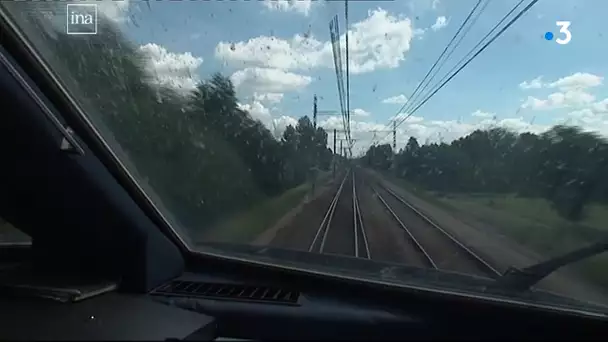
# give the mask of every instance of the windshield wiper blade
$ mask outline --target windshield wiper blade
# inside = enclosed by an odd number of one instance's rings
[[[573,263],[604,252],[608,250],[608,239],[600,242],[578,249],[540,263],[522,269],[518,269],[514,267],[510,267],[501,277],[497,279],[495,284],[500,288],[505,289],[519,291],[527,290],[558,269],[569,264]]]

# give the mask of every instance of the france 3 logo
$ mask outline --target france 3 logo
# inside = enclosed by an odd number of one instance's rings
[[[572,34],[569,28],[572,22],[568,21],[557,21],[556,24],[560,28],[559,32],[564,35],[562,36],[564,37],[559,37],[555,39],[555,42],[561,45],[565,45],[569,43],[570,42],[572,38]],[[547,31],[544,36],[547,41],[549,41],[553,40],[554,36],[554,35],[551,31]]]

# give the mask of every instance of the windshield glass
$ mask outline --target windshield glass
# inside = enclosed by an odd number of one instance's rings
[[[608,89],[606,85],[608,43],[601,30],[608,1],[467,0],[339,1],[293,1],[179,1],[1,2],[0,8],[21,33],[184,242],[194,251],[224,250],[226,255],[236,252],[228,246],[267,246],[305,252],[297,260],[299,267],[313,269],[319,265],[317,257],[332,254],[495,279],[510,266],[522,268],[603,239],[608,228]],[[608,304],[608,255],[600,254],[558,270],[538,284],[538,288],[588,302]],[[338,275],[345,265],[332,255],[323,266]],[[469,286],[455,277],[446,284],[454,290]],[[415,280],[419,286],[431,282],[419,271]]]

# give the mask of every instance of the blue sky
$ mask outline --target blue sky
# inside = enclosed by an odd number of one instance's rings
[[[319,95],[319,110],[339,110],[339,105],[327,24],[335,14],[339,15],[341,33],[345,32],[344,3],[317,1],[168,1],[148,2],[131,0],[117,3],[103,3],[100,11],[117,21],[126,35],[140,46],[150,57],[150,71],[157,74],[159,81],[188,89],[216,71],[230,76],[235,84],[241,105],[277,134],[301,115],[311,114],[313,93]],[[472,62],[398,129],[398,148],[412,135],[422,141],[448,141],[468,133],[476,128],[500,125],[516,130],[540,132],[555,124],[564,122],[581,125],[586,129],[608,134],[608,95],[604,78],[608,70],[608,38],[603,35],[603,15],[608,12],[608,0],[540,0],[536,5]],[[375,136],[370,130],[383,130],[402,105],[387,99],[409,97],[478,0],[396,0],[392,1],[349,1],[352,132],[357,142],[355,152],[365,150]],[[490,0],[478,19],[431,84],[435,84],[464,55],[516,4],[519,0]],[[558,38],[563,36],[555,23],[560,20],[571,22],[572,40],[565,46],[544,39],[545,32],[550,31]],[[320,125],[329,129],[342,126],[340,117],[320,117]],[[387,135],[378,133],[376,139]]]

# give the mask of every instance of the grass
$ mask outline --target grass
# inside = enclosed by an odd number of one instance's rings
[[[600,204],[589,204],[586,209],[586,214],[584,219],[578,222],[572,222],[564,219],[553,209],[548,201],[540,198],[524,198],[513,195],[475,194],[438,194],[426,191],[421,187],[390,175],[384,175],[393,183],[406,189],[424,200],[450,212],[457,217],[465,218],[470,217],[494,229],[499,233],[540,254],[549,257],[572,250],[606,237],[608,233],[608,207]],[[572,265],[569,269],[592,282],[608,289],[608,275],[605,271],[608,267],[608,255],[601,254]]]
[[[256,205],[251,208],[220,223],[216,226],[212,228],[205,238],[214,241],[222,241],[234,243],[249,243],[263,232],[274,224],[290,210],[298,205],[311,190],[311,183],[305,183],[301,185],[286,191],[282,194],[276,197],[271,198]],[[324,173],[320,175],[317,188],[329,180],[331,173]]]
[[[454,195],[448,195],[440,200],[462,212],[473,216],[479,220],[499,229],[503,234],[543,255],[551,256],[575,249],[607,237],[608,231],[605,222],[608,222],[608,207],[597,204],[590,204],[587,209],[585,218],[579,222],[570,222],[560,217],[546,200],[535,198],[522,198],[510,195],[505,196],[491,195],[478,196]],[[604,273],[608,267],[608,255],[602,254],[582,261],[569,268],[602,287],[608,288],[608,274]]]
[[[445,203],[479,219],[498,227],[507,232],[519,241],[524,243],[545,254],[551,254],[573,248],[599,239],[608,233],[605,226],[600,223],[608,217],[608,208],[595,204],[589,205],[588,212],[584,220],[577,222],[570,222],[560,217],[546,200],[535,198],[522,198],[510,195],[488,195],[471,197],[466,195],[447,195],[440,199]]]
[[[453,212],[454,208],[447,205],[436,196],[429,192],[428,192],[421,187],[402,178],[399,178],[394,175],[387,172],[382,172],[383,179],[389,180],[393,184],[397,185],[407,190],[421,199],[449,211]]]

